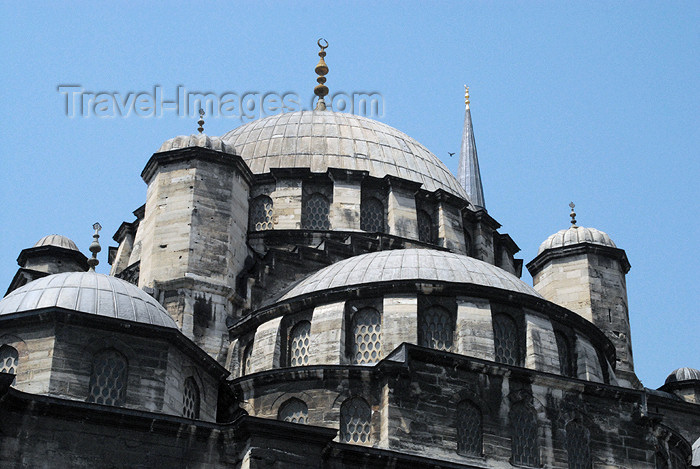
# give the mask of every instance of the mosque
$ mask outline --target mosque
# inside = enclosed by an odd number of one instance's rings
[[[433,153],[409,136],[380,122],[326,108],[326,44],[320,44],[316,109],[270,116],[243,125],[219,137],[205,135],[201,118],[199,133],[166,140],[145,164],[141,176],[147,186],[146,201],[117,230],[108,251],[110,275],[96,274],[100,226],[96,223],[89,258],[68,237],[48,235],[18,255],[19,268],[0,304],[0,467],[319,468],[673,468],[700,467],[700,371],[686,367],[672,371],[660,389],[646,389],[635,375],[625,278],[631,266],[625,253],[604,231],[578,226],[572,203],[570,226],[548,237],[526,267],[533,276],[533,287],[520,280],[524,261],[515,257],[520,249],[486,208],[467,93],[458,176],[454,177]]]

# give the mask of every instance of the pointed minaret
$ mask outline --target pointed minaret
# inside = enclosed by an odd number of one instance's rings
[[[468,87],[465,84],[465,115],[460,156],[458,171],[458,179],[460,183],[466,191],[470,201],[476,209],[485,209],[485,203],[474,135],[470,111]]]

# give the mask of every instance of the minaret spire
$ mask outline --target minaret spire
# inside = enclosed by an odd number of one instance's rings
[[[465,84],[465,115],[459,164],[458,171],[458,179],[460,183],[466,191],[470,201],[475,208],[480,209],[485,209],[485,204],[476,147],[471,118],[470,109],[469,89]]]

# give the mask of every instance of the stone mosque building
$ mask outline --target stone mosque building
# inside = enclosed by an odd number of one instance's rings
[[[326,109],[324,46],[317,67],[317,109],[271,116],[247,123],[217,138],[200,133],[168,139],[147,161],[141,175],[147,187],[145,204],[120,226],[109,249],[110,276],[96,273],[99,227],[96,223],[90,259],[64,236],[48,235],[18,255],[19,268],[0,304],[0,467],[285,468],[688,468],[700,466],[700,371],[688,368],[674,370],[660,389],[645,389],[635,375],[625,279],[630,266],[625,252],[602,230],[577,226],[572,206],[572,225],[548,237],[528,264],[534,286],[520,280],[523,264],[515,242],[486,209],[467,94],[458,177],[453,176],[438,158],[413,138],[378,121]]]

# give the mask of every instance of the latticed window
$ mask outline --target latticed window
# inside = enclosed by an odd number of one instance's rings
[[[686,463],[686,459],[677,448],[672,449],[670,454],[671,464],[671,469],[687,469],[688,465]]]
[[[297,366],[308,365],[309,361],[309,353],[310,329],[311,325],[309,321],[299,321],[291,330],[289,340],[289,347],[288,354],[290,366]]]
[[[200,410],[200,393],[196,381],[191,377],[189,377],[185,380],[183,396],[183,417],[191,419],[198,419]]]
[[[363,199],[361,203],[361,229],[368,232],[382,232],[385,230],[384,225],[384,206],[380,200],[375,197],[369,197]]]
[[[574,372],[573,355],[570,343],[563,333],[557,331],[555,334],[558,352],[560,373],[564,376],[574,377]]]
[[[251,340],[244,348],[241,360],[241,375],[245,375],[250,373],[251,367],[251,363],[253,347],[253,341]]]
[[[420,312],[418,320],[418,335],[419,345],[439,350],[450,351],[453,343],[453,326],[452,315],[445,308],[438,306],[432,306]]]
[[[363,399],[359,397],[354,397],[347,400],[341,405],[340,414],[340,441],[350,443],[364,443],[369,442],[370,434],[371,409],[368,403]]]
[[[17,374],[17,368],[19,361],[19,356],[18,352],[14,347],[7,345],[3,345],[0,349],[0,372],[12,374]]]
[[[497,314],[493,318],[494,341],[495,351],[495,360],[500,363],[511,365],[520,365],[520,357],[518,343],[517,328],[514,320],[509,316],[501,314]]]
[[[457,453],[474,456],[481,456],[482,452],[482,415],[480,410],[475,404],[468,400],[464,400],[459,403],[457,407]]]
[[[539,466],[539,455],[536,414],[533,411],[523,404],[517,404],[512,407],[510,418],[511,423],[512,457],[512,464],[534,467]]]
[[[329,212],[330,214],[330,202],[325,196],[318,192],[314,192],[304,201],[304,205],[302,211],[302,227],[305,229],[326,230],[330,230]]]
[[[355,313],[352,319],[352,332],[353,336],[352,351],[353,364],[369,364],[377,362],[381,357],[381,317],[379,312],[372,308],[365,308]]]
[[[428,243],[435,243],[434,235],[433,222],[432,218],[428,212],[424,210],[417,210],[417,219],[418,237],[420,241]]]
[[[566,425],[566,437],[568,460],[568,465],[569,469],[590,469],[592,466],[592,461],[590,449],[590,431],[578,422],[573,421]]]
[[[308,406],[301,400],[293,397],[281,405],[278,414],[278,420],[294,423],[307,424],[308,420]]]
[[[123,405],[125,401],[128,370],[127,360],[122,354],[113,349],[107,349],[102,351],[95,355],[93,362],[92,373],[90,378],[87,402],[117,406]]]
[[[254,231],[273,230],[273,202],[270,197],[263,195],[252,200],[250,204],[249,226],[249,230]]]

